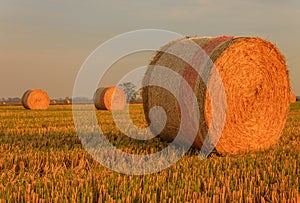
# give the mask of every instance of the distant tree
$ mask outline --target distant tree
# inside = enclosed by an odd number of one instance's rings
[[[13,100],[11,101],[16,102],[21,102],[21,98],[17,97],[15,97],[11,99]]]
[[[134,96],[136,87],[132,82],[125,82],[127,83],[123,83],[118,86],[122,89],[123,89],[124,93],[125,91],[126,97],[126,102],[129,103],[133,96]]]
[[[89,98],[83,97],[74,97],[76,98],[72,98],[71,102],[72,100],[72,103],[93,103],[93,100]]]
[[[5,100],[3,100],[4,102],[11,103],[20,103],[21,102],[21,98],[17,97],[12,98],[10,97]]]
[[[140,89],[136,91],[132,97],[131,102],[138,103],[142,103],[143,99],[142,101],[142,89]]]

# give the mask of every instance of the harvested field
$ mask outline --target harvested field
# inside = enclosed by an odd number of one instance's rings
[[[0,201],[8,199],[13,202],[19,202],[29,200],[51,202],[55,201],[78,202],[94,202],[98,201],[121,202],[143,201],[148,202],[191,202],[195,201],[204,202],[295,202],[300,193],[299,186],[300,166],[300,102],[291,104],[288,120],[278,143],[267,150],[251,153],[245,153],[233,156],[228,155],[220,156],[213,154],[207,159],[200,161],[196,153],[192,150],[173,166],[156,174],[140,176],[123,175],[106,169],[94,160],[82,147],[74,127],[71,106],[51,106],[45,111],[27,111],[20,107],[14,107],[0,106],[0,112],[1,119],[0,124],[0,168],[1,172],[0,183]],[[110,111],[97,111],[97,116],[108,139],[119,149],[132,153],[140,154],[151,153],[168,145],[157,137],[148,142],[134,141],[118,131],[114,125]],[[147,123],[144,118],[142,105],[130,105],[131,116],[134,123],[140,127],[146,127]]]

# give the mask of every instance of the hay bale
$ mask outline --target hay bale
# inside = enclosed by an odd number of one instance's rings
[[[68,99],[65,99],[63,103],[65,104],[63,105],[70,105],[71,103],[72,102]]]
[[[98,88],[94,95],[94,103],[95,107],[99,110],[123,110],[126,104],[126,95],[122,89],[118,87],[113,87],[115,86],[111,87],[106,87]]]
[[[296,96],[295,94],[291,93],[290,96],[290,101],[291,103],[295,103],[297,101]]]
[[[25,107],[23,108],[34,110],[44,110],[48,108],[50,103],[50,99],[48,95],[44,90],[37,89],[35,90],[27,90],[24,94],[22,98],[22,105]]]
[[[290,86],[288,73],[284,56],[280,52],[277,47],[269,42],[259,38],[245,37],[219,37],[215,38],[184,38],[173,41],[161,48],[150,63],[150,65],[157,65],[166,67],[180,74],[189,84],[194,91],[198,101],[200,115],[199,128],[198,133],[194,141],[193,146],[201,149],[210,125],[211,115],[211,109],[210,98],[204,82],[193,68],[183,60],[173,55],[163,52],[172,46],[173,50],[175,46],[187,55],[190,51],[183,46],[187,41],[191,40],[201,46],[213,62],[222,80],[226,95],[226,116],[225,125],[220,138],[216,146],[216,150],[220,153],[235,153],[265,149],[274,144],[278,141],[286,121],[289,106],[290,96]],[[164,108],[167,115],[167,120],[165,128],[160,132],[160,137],[168,141],[172,141],[176,136],[178,132],[181,118],[179,105],[174,96],[165,89],[155,86],[148,86],[143,89],[143,102],[145,114],[149,123],[149,110],[155,106],[160,106]],[[151,75],[153,71],[153,67],[149,66],[143,81],[145,87],[152,77],[165,77],[163,76]],[[205,67],[206,62],[203,58],[194,56],[193,63]],[[209,81],[213,81],[216,78],[212,74]]]

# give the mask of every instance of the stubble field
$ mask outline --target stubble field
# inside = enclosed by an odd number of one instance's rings
[[[94,160],[83,148],[76,132],[73,121],[71,106],[51,106],[47,111],[29,111],[17,106],[12,107],[6,106],[0,106],[0,202],[8,201],[13,202],[106,202],[233,202],[295,202],[299,201],[300,187],[299,183],[300,169],[300,101],[291,105],[288,119],[279,143],[268,150],[231,156],[226,154],[222,156],[214,153],[207,159],[200,161],[195,150],[190,150],[183,158],[170,168],[154,174],[138,176],[120,174],[106,168]],[[158,137],[146,142],[132,140],[125,136],[115,127],[109,111],[97,111],[98,119],[107,138],[117,147],[127,152],[138,154],[152,153],[165,147],[168,143],[162,142]],[[143,127],[147,126],[144,116],[142,105],[130,105],[132,119],[137,126]]]

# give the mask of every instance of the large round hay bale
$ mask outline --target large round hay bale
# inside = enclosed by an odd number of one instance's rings
[[[35,90],[27,90],[24,94],[22,98],[22,105],[25,107],[23,108],[34,110],[44,110],[48,108],[50,103],[50,99],[48,95],[44,90],[37,89]]]
[[[290,101],[291,103],[295,103],[297,101],[296,96],[295,94],[291,93],[290,96]]]
[[[70,100],[66,98],[66,100],[65,98],[63,104],[66,105],[70,105],[71,103],[71,101]]]
[[[94,103],[95,107],[99,110],[123,110],[126,104],[126,95],[122,89],[118,87],[113,87],[115,86],[111,87],[106,87],[98,88],[95,93],[94,96]]]
[[[163,66],[176,72],[182,76],[189,84],[197,97],[200,115],[199,128],[198,133],[194,141],[193,146],[201,149],[210,125],[211,113],[210,97],[207,91],[205,83],[198,74],[188,63],[177,57],[164,51],[170,47],[179,49],[187,55],[190,54],[188,49],[183,45],[190,40],[191,40],[200,46],[207,53],[217,70],[222,80],[224,86],[226,97],[226,118],[224,127],[219,140],[215,148],[220,153],[235,153],[265,149],[274,144],[278,141],[286,121],[289,106],[290,96],[290,86],[288,73],[284,56],[280,52],[276,46],[269,42],[259,38],[249,37],[222,37],[213,38],[184,38],[173,41],[161,48],[150,63],[143,81],[144,87],[153,78],[159,76],[152,74],[155,66]],[[159,136],[168,141],[172,141],[176,136],[178,132],[181,118],[179,105],[174,96],[165,89],[157,86],[148,86],[143,89],[143,102],[146,118],[150,123],[149,114],[150,109],[155,106],[160,106],[164,108],[167,115],[167,121],[165,126]],[[192,62],[201,66],[207,62],[202,58],[195,55]],[[213,76],[208,80],[214,80]]]

